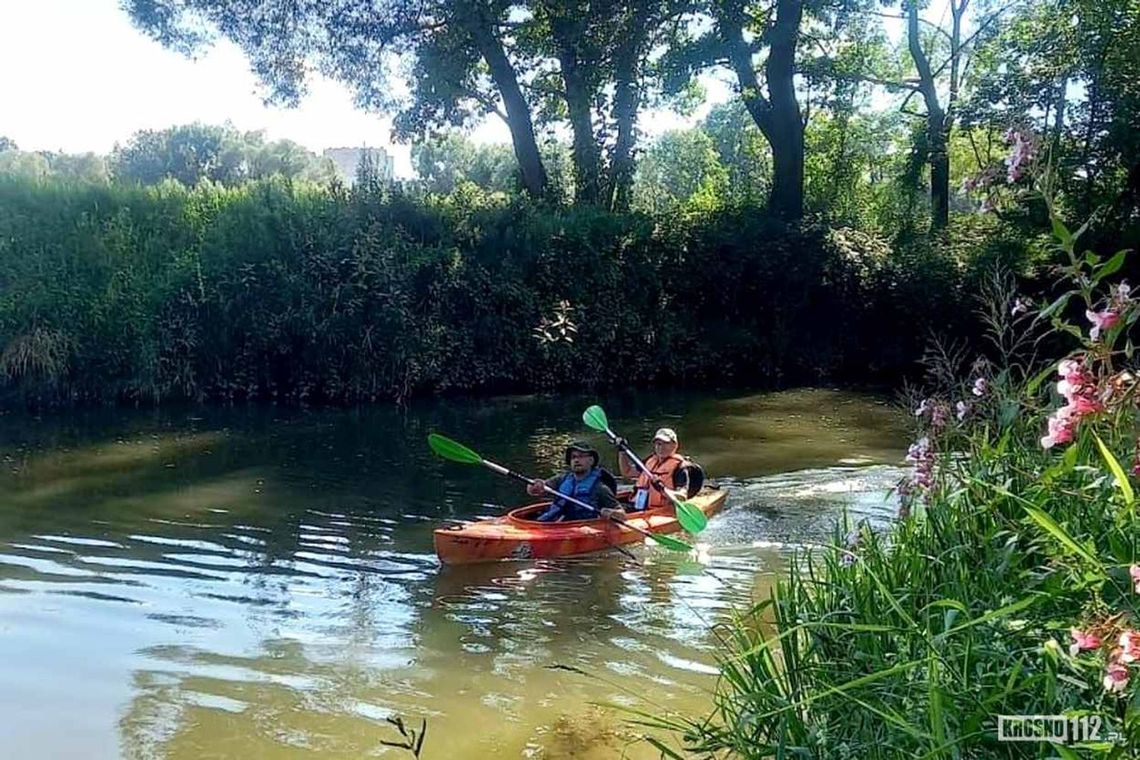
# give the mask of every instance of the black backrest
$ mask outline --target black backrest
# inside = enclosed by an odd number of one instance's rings
[[[604,468],[600,468],[599,481],[609,487],[612,493],[617,494],[617,482],[614,475]]]
[[[698,494],[705,482],[705,475],[702,467],[697,463],[688,459],[682,467],[685,471],[688,477],[687,493],[690,498]]]

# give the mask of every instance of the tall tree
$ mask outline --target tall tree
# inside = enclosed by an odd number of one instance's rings
[[[284,3],[271,0],[123,0],[135,25],[168,47],[190,53],[211,41],[211,34],[221,34],[242,48],[273,101],[294,104],[305,91],[307,73],[314,67],[353,88],[360,106],[403,113],[397,123],[401,135],[427,131],[438,125],[460,123],[472,114],[498,113],[508,125],[525,189],[535,197],[545,196],[547,179],[540,155],[531,112],[507,47],[513,4],[507,0],[377,0],[367,4],[352,0],[329,0],[317,3]],[[395,98],[390,75],[402,55],[415,59],[412,101]]]
[[[963,125],[986,128],[989,134],[999,134],[1011,126],[1028,126],[1047,139],[1049,151],[1074,210],[1083,217],[1102,204],[1109,215],[1125,225],[1140,220],[1140,82],[1135,63],[1140,57],[1140,3],[1135,0],[1045,0],[1015,8],[998,33],[981,46],[976,57],[975,86],[962,111]],[[980,145],[976,153],[984,155],[985,145]]]
[[[979,40],[992,33],[994,25],[1008,4],[987,13],[974,13],[970,19],[971,0],[948,0],[949,26],[932,22],[922,17],[920,0],[902,0],[902,18],[906,23],[906,47],[916,76],[899,84],[921,96],[924,107],[926,160],[930,170],[931,225],[935,229],[946,228],[949,218],[951,172],[949,146],[950,135],[958,118],[964,78]],[[967,32],[966,25],[972,21],[972,31]],[[935,65],[936,56],[943,60]]]
[[[804,0],[776,0],[770,5],[748,0],[708,0],[702,10],[712,29],[674,43],[667,65],[669,72],[668,87],[674,91],[688,83],[696,72],[712,66],[726,66],[734,73],[740,98],[771,148],[773,170],[768,205],[772,213],[789,220],[798,220],[803,214],[804,158],[804,118],[796,93],[797,49],[804,12]],[[762,55],[762,63],[757,67],[757,57]]]

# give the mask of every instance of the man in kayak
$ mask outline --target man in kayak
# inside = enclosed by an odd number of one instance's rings
[[[588,444],[580,441],[571,444],[565,449],[564,460],[569,472],[546,480],[545,485],[560,492],[564,496],[571,497],[594,507],[597,513],[579,506],[559,497],[536,519],[541,522],[551,522],[590,519],[594,519],[599,516],[623,518],[624,512],[616,499],[612,485],[613,477],[600,467],[600,454]],[[527,486],[527,492],[535,497],[544,494],[542,481],[535,481]]]
[[[653,441],[654,453],[643,461],[650,473],[640,472],[624,450],[625,440],[619,440],[619,464],[622,477],[637,478],[636,488],[632,511],[640,511],[662,507],[671,504],[662,489],[667,489],[678,499],[687,499],[688,485],[687,460],[678,454],[679,440],[674,429],[662,427],[656,431]]]

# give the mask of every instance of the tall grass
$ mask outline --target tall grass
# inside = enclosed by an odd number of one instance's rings
[[[663,718],[653,723],[676,730],[683,750],[701,756],[756,758],[853,758],[1136,757],[1140,747],[1140,523],[1129,464],[1137,456],[1137,376],[1125,368],[1134,361],[1129,333],[1140,311],[1127,286],[1108,284],[1124,258],[1079,253],[1078,238],[1054,215],[1058,257],[1070,289],[1055,302],[1032,309],[1014,293],[993,297],[985,310],[1000,361],[959,364],[958,353],[939,351],[926,398],[913,404],[917,440],[910,453],[915,472],[900,483],[900,519],[886,535],[872,535],[864,525],[846,539],[837,529],[834,547],[803,552],[769,598],[723,630],[725,646],[713,713],[699,720]],[[1059,715],[1091,717],[1100,734],[1068,746],[998,741],[998,715]],[[1038,360],[1035,348],[1063,336],[1072,348],[1065,363]]]
[[[268,180],[231,188],[203,185],[189,190],[175,183],[142,189],[0,177],[0,397],[44,403],[99,401],[149,402],[171,398],[347,402],[393,399],[438,392],[501,391],[642,384],[784,384],[834,381],[893,381],[913,367],[928,329],[963,334],[971,328],[952,307],[969,276],[952,256],[931,250],[905,255],[866,235],[809,225],[789,228],[747,207],[661,217],[511,203],[461,196],[419,202],[366,182],[350,191]],[[555,322],[576,328],[543,335],[542,327]]]

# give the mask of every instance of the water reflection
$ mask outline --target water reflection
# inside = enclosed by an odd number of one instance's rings
[[[262,407],[134,414],[92,412],[56,420],[4,416],[0,444],[0,652],[7,676],[0,688],[0,742],[21,757],[352,757],[376,755],[397,735],[387,718],[428,719],[425,758],[489,755],[563,757],[657,756],[631,740],[619,717],[591,713],[590,702],[609,702],[647,710],[705,711],[717,644],[709,629],[734,607],[764,597],[788,546],[830,538],[830,521],[844,510],[873,522],[891,517],[883,496],[896,476],[902,436],[880,403],[827,391],[747,397],[661,396],[602,400],[624,434],[636,440],[667,421],[730,492],[727,508],[701,537],[703,554],[696,560],[649,546],[633,547],[637,562],[616,553],[555,561],[452,568],[440,567],[431,549],[431,530],[446,520],[488,513],[483,503],[514,504],[523,496],[515,484],[433,458],[422,442],[428,430],[448,431],[521,470],[545,474],[557,468],[565,441],[581,435],[580,410],[593,399],[511,399],[363,411],[288,412]],[[695,410],[682,421],[668,417],[675,408]]]

